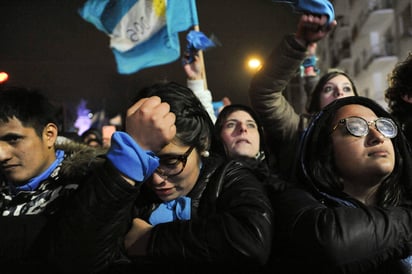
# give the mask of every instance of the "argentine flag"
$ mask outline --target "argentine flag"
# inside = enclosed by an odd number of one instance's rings
[[[116,61],[119,74],[129,74],[137,72],[142,69],[172,62],[176,60],[180,57],[180,46],[178,33],[186,30],[195,25],[199,25],[195,0],[88,0],[79,10],[80,16],[85,20],[91,23],[99,30],[106,33],[110,38],[110,46],[114,54]]]

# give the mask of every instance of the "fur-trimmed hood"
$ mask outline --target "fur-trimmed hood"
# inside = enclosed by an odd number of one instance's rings
[[[96,148],[88,146],[84,144],[72,141],[64,141],[55,145],[56,150],[63,150],[65,153],[65,157],[61,166],[59,173],[59,177],[64,178],[69,178],[81,176],[87,172],[89,165],[99,157],[104,155],[107,151],[107,149],[101,148]]]

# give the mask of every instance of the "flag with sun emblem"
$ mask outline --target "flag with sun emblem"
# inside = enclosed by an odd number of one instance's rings
[[[199,25],[195,0],[88,0],[79,10],[80,16],[85,20],[93,24],[98,29],[106,33],[110,38],[110,46],[114,54],[117,65],[117,69],[120,74],[129,74],[137,72],[142,69],[172,62],[176,60],[180,57],[180,46],[178,33],[186,30],[195,25]]]

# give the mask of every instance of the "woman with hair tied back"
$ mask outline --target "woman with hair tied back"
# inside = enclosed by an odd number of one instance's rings
[[[273,263],[275,269],[287,269],[286,273],[412,273],[412,177],[411,152],[404,136],[392,116],[373,100],[363,97],[353,96],[336,100],[324,108],[311,120],[301,142],[299,153],[296,179],[282,192],[278,192],[273,199],[275,218],[275,239]]]

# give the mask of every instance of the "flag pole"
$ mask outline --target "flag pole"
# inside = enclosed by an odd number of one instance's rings
[[[208,89],[207,84],[206,74],[204,60],[203,55],[203,51],[199,49],[198,54],[200,61],[200,63],[202,71],[202,78],[204,82],[204,89],[206,90]],[[195,25],[194,28],[195,31],[200,31],[199,25]]]

